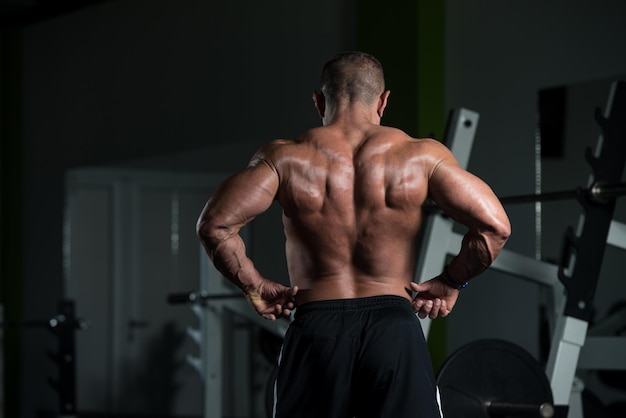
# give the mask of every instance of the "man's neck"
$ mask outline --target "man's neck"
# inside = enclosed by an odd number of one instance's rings
[[[323,120],[324,126],[331,125],[351,126],[360,127],[367,126],[373,124],[380,125],[380,118],[375,108],[355,104],[351,105],[347,104],[344,105],[340,104],[335,107],[327,107]]]

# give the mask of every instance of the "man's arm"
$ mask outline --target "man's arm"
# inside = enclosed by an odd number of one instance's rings
[[[427,317],[446,316],[452,309],[458,297],[459,290],[446,283],[451,281],[459,285],[463,284],[487,269],[501,251],[510,234],[510,225],[508,217],[498,198],[487,184],[477,177],[461,168],[449,150],[438,143],[436,152],[437,162],[429,176],[429,195],[446,214],[456,221],[466,226],[468,230],[463,239],[460,251],[452,260],[445,273],[421,284],[412,283],[412,289],[419,292],[413,303],[414,308],[422,318]]]
[[[234,175],[221,184],[206,204],[198,220],[196,230],[203,246],[216,267],[222,274],[242,290],[257,313],[269,319],[275,319],[280,316],[289,316],[293,305],[292,298],[298,288],[288,288],[263,277],[246,254],[245,245],[239,233],[241,228],[270,207],[278,190],[279,178],[273,167],[257,154],[247,169]]]
[[[461,168],[451,154],[446,158],[442,159],[433,171],[429,183],[431,197],[446,214],[456,221],[466,226],[468,230],[463,239],[459,254],[453,259],[448,267],[448,273],[451,279],[460,284],[464,283],[484,271],[494,260],[502,249],[510,234],[510,225],[508,217],[498,198],[487,184],[477,177]]]

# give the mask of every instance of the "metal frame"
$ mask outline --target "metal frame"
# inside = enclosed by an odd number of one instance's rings
[[[552,388],[555,406],[565,408],[568,418],[582,418],[583,414],[581,393],[585,384],[575,376],[578,368],[608,369],[626,369],[626,358],[616,354],[626,352],[626,339],[618,337],[587,337],[588,323],[582,314],[580,318],[568,314],[568,309],[563,309],[567,302],[571,307],[572,300],[568,301],[564,291],[565,287],[558,278],[566,278],[562,267],[504,250],[490,267],[546,286],[552,290],[554,313],[552,332],[553,338],[546,370]],[[425,222],[425,232],[417,268],[416,281],[426,280],[440,273],[448,256],[457,254],[462,240],[462,235],[453,232],[453,221],[437,214]],[[459,161],[462,167],[466,167],[473,139],[474,131],[463,132],[459,124],[462,119],[457,112],[457,117],[452,120],[454,128],[451,132],[448,145]],[[626,225],[612,220],[609,227],[606,243],[626,250]],[[609,116],[619,83],[614,83],[608,99],[605,122]],[[425,318],[422,322],[425,335],[428,336],[430,320]],[[597,159],[588,156],[589,163],[598,167]],[[604,138],[600,137],[597,154],[603,145]],[[590,278],[594,287],[598,278]],[[471,114],[477,121],[479,115]],[[465,141],[464,147],[458,141]],[[460,114],[468,112],[460,109]],[[581,219],[581,226],[584,221],[584,215]],[[577,240],[573,236],[570,240]],[[475,129],[475,123],[471,126]]]
[[[453,231],[454,221],[442,215],[432,215],[425,220],[423,228],[424,234],[419,252],[415,280],[417,282],[425,281],[440,274],[445,264],[447,257],[456,255],[460,249],[463,236]],[[557,277],[558,266],[510,251],[505,248],[490,267],[494,269],[548,286],[563,289]],[[462,168],[467,168],[480,114],[462,107],[452,112],[444,142],[449,148]],[[430,318],[420,319],[425,336],[429,336]],[[555,290],[555,305],[559,305],[561,292]]]
[[[453,231],[454,222],[450,219],[435,215],[431,215],[424,221],[423,228],[424,233],[422,241],[425,245],[421,245],[418,256],[417,267],[413,280],[418,283],[427,280],[440,274],[443,268],[448,254],[457,254],[461,242]],[[450,149],[458,161],[461,167],[467,168],[479,117],[479,113],[463,108],[452,110],[448,123],[446,135],[444,142]],[[420,319],[424,334],[428,335],[431,322],[429,318]]]
[[[582,349],[586,342],[589,318],[603,254],[604,247],[598,248],[598,244],[617,243],[621,249],[624,245],[624,226],[612,220],[615,202],[592,206],[585,199],[579,199],[584,210],[575,235],[572,228],[567,236],[568,252],[573,253],[569,260],[563,260],[558,274],[568,291],[568,299],[563,313],[558,319],[546,370],[551,381],[555,405],[569,406],[568,418],[583,418],[583,413],[581,392],[585,385],[574,376],[580,366],[579,362]],[[626,131],[623,125],[623,114],[616,114],[626,111],[626,84],[613,82],[603,116],[598,109],[595,117],[603,132],[599,139],[594,154],[588,148],[587,160],[593,171],[589,183],[613,183],[620,180],[624,167],[626,148],[622,145]],[[593,248],[596,254],[581,261],[586,254],[584,248]],[[597,346],[600,340],[592,340],[591,347]],[[606,350],[607,340],[602,340],[601,344]]]
[[[281,337],[285,335],[289,324],[287,320],[268,321],[255,313],[245,299],[241,297],[241,291],[226,281],[204,254],[201,258],[200,275],[200,289],[205,290],[208,302],[202,305],[196,304],[191,306],[198,317],[200,325],[198,329],[188,328],[187,333],[199,346],[200,357],[187,356],[188,363],[198,371],[204,383],[204,400],[203,417],[208,418],[223,417],[223,393],[225,386],[223,376],[223,360],[228,339],[227,326],[224,319],[228,313],[233,313],[245,320]],[[248,229],[244,228],[241,232],[243,240],[248,242],[249,236]],[[237,347],[238,350],[249,350],[249,347]],[[217,299],[210,299],[212,295],[219,295]],[[225,298],[224,295],[233,295],[233,298]]]

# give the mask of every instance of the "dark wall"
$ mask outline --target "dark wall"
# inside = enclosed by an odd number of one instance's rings
[[[320,64],[331,55],[355,44],[350,2],[321,1],[308,3],[243,1],[238,2],[145,0],[105,2],[26,27],[22,30],[24,183],[24,317],[46,318],[56,313],[56,303],[63,296],[62,227],[64,200],[64,176],[67,169],[85,166],[141,165],[138,161],[154,157],[160,161],[154,169],[233,171],[242,167],[256,147],[272,138],[293,136],[318,121],[310,98],[319,78]],[[45,354],[45,348],[57,349],[49,333],[32,331],[23,334],[22,416],[31,416],[36,409],[57,409],[55,394],[46,383],[46,375],[55,376],[56,370]],[[185,156],[196,155],[196,151],[205,157],[187,162]]]

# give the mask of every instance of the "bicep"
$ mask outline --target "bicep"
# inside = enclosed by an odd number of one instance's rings
[[[442,162],[433,173],[429,181],[429,190],[430,196],[445,213],[455,220],[471,228],[497,229],[503,221],[508,223],[506,215],[499,200],[490,187],[481,179],[458,166],[455,162]]]
[[[223,182],[212,195],[201,214],[200,222],[208,222],[214,226],[237,231],[256,216],[266,211],[271,205],[276,195],[278,188],[278,177],[275,171],[268,165],[262,162],[238,173]]]

